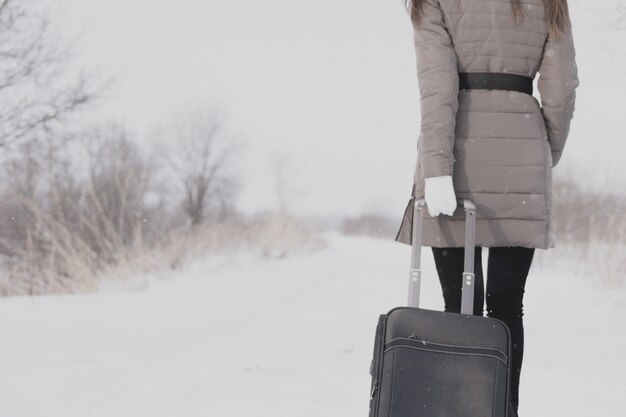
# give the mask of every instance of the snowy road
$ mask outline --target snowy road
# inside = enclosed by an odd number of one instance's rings
[[[395,306],[404,304],[410,247],[394,242],[329,234],[330,247],[309,255],[269,261],[249,256],[225,257],[199,262],[165,276],[144,276],[133,291],[113,287],[94,295],[0,298],[0,358],[0,417],[92,416],[339,417],[367,417],[370,378],[368,373],[377,316]],[[626,290],[602,290],[567,272],[532,265],[525,293],[526,346],[520,391],[520,416],[621,417],[626,399],[626,324]],[[424,248],[424,282],[421,307],[442,310],[442,301],[429,248]]]

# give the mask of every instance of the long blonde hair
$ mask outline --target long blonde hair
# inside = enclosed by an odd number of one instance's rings
[[[571,25],[567,0],[543,0],[548,31],[551,36],[559,39]],[[415,25],[419,20],[422,12],[423,0],[404,0],[406,8],[410,15],[411,20]],[[517,24],[523,20],[524,15],[522,5],[522,0],[511,0],[512,12],[512,19],[514,24]]]

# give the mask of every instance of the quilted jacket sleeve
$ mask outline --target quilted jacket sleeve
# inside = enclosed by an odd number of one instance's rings
[[[552,154],[552,167],[556,165],[560,159],[567,139],[575,107],[576,89],[579,84],[572,31],[570,27],[561,38],[555,39],[549,36],[545,43],[542,60],[539,70],[539,77],[537,86],[541,97],[542,111],[545,122]]]
[[[458,108],[458,78],[456,54],[454,50],[450,36],[445,24],[438,0],[424,0],[421,17],[418,23],[414,25],[414,43],[417,64],[418,82],[420,92],[421,122],[420,136],[421,146],[420,154],[422,171],[425,178],[447,175],[452,175],[453,169],[453,149],[454,145],[456,113]]]

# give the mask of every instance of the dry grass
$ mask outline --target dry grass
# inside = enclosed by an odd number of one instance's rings
[[[590,281],[605,287],[621,286],[626,284],[626,196],[612,194],[606,191],[597,192],[584,190],[573,181],[555,181],[553,188],[553,219],[556,238],[556,247],[549,250],[536,251],[536,262],[545,265],[560,265],[586,277]]]
[[[115,261],[98,262],[98,257],[78,234],[74,234],[63,225],[37,211],[41,221],[46,222],[49,247],[47,251],[26,251],[4,261],[4,278],[0,285],[0,290],[3,296],[28,294],[32,295],[56,293],[75,293],[96,291],[100,283],[106,280],[123,280],[128,277],[156,271],[164,271],[181,268],[190,261],[220,253],[245,251],[267,259],[280,259],[325,247],[326,243],[318,229],[308,225],[303,221],[282,213],[268,213],[249,220],[231,218],[218,223],[208,224],[196,229],[185,227],[173,228],[161,236],[154,245],[138,244],[121,248],[116,254]]]
[[[310,226],[303,221],[283,213],[273,212],[249,220],[239,219],[230,219],[217,223],[209,224],[197,229],[181,227],[164,236],[154,248],[143,248],[130,256],[127,261],[123,262],[107,273],[122,276],[134,275],[149,272],[180,268],[191,261],[216,254],[233,253],[245,251],[266,259],[281,259],[323,248],[327,245],[319,229]]]

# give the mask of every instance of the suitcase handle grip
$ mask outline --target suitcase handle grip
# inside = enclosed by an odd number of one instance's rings
[[[457,208],[463,208],[466,213],[466,217],[464,263],[461,312],[463,314],[472,314],[473,307],[475,280],[474,265],[475,232],[476,212],[476,208],[471,200],[464,198],[457,198]],[[426,204],[424,197],[414,200],[413,213],[412,236],[412,250],[411,267],[409,275],[409,288],[408,305],[411,307],[419,307],[419,301],[421,282],[421,268],[420,270],[423,223],[423,215]]]

